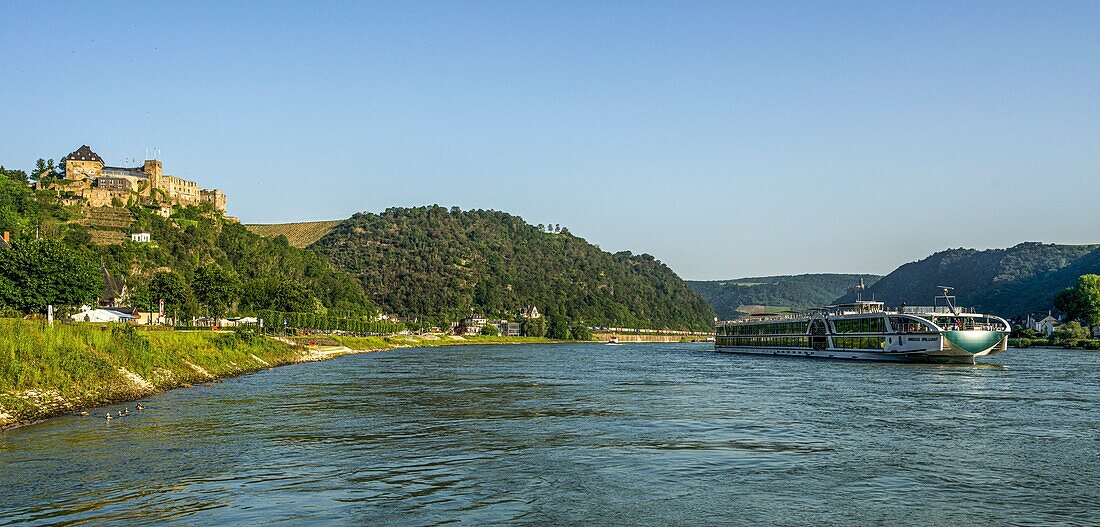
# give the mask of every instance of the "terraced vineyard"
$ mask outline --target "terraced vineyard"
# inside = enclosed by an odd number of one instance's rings
[[[305,248],[314,243],[342,222],[342,220],[303,222],[279,224],[254,224],[244,226],[250,231],[263,237],[275,237],[282,235],[286,237],[290,246],[298,248]]]
[[[130,211],[122,208],[103,207],[101,208],[86,208],[83,212],[84,217],[76,222],[87,227],[93,243],[99,245],[121,245],[127,238],[126,231],[134,224],[134,217]]]

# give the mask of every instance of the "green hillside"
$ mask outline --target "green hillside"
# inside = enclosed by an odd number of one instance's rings
[[[106,269],[126,294],[118,295],[118,303],[147,309],[160,297],[168,296],[168,313],[185,317],[210,313],[251,314],[263,309],[313,313],[333,311],[346,314],[366,315],[377,311],[357,281],[315,253],[289,246],[285,238],[264,238],[227,219],[207,205],[175,209],[170,218],[160,216],[156,207],[133,201],[116,207],[90,208],[65,203],[53,191],[36,191],[29,187],[26,172],[0,168],[0,230],[12,232],[13,247],[0,258],[0,277],[8,280],[3,285],[32,279],[25,276],[29,265],[42,275],[38,282],[54,277],[74,275],[73,269],[61,273],[50,271],[49,262],[26,262],[22,255],[36,252],[71,253],[76,261],[85,262],[96,283],[64,286],[75,290],[72,304],[95,303],[95,297],[105,290],[102,269]],[[56,295],[41,301],[29,299],[20,286],[13,288],[0,287],[0,309],[9,314],[29,311],[42,312],[45,300],[57,304]],[[129,233],[150,232],[152,243],[135,243],[129,240]]]
[[[477,310],[488,315],[511,315],[528,304],[593,325],[606,325],[709,329],[714,311],[668,267],[649,255],[633,255],[627,252],[609,254],[562,229],[560,233],[544,232],[518,217],[501,212],[481,210],[465,211],[433,206],[414,208],[391,208],[380,214],[359,213],[337,227],[310,247],[357,277],[375,302],[387,311],[406,316],[423,316],[440,320],[454,320]]]
[[[1063,289],[1074,285],[1079,275],[1100,272],[1100,245],[1059,245],[1028,242],[1006,249],[977,250],[960,248],[938,252],[922,260],[903,265],[868,288],[865,298],[870,295],[893,306],[904,302],[910,305],[931,305],[940,285],[954,287],[960,305],[1008,317],[1022,316],[1053,309],[1053,296]],[[838,301],[853,300],[853,294],[841,296]]]
[[[689,285],[709,303],[721,319],[739,318],[750,313],[787,308],[806,308],[826,305],[845,293],[862,279],[866,285],[874,284],[881,277],[876,275],[844,274],[805,274],[801,275],[757,277],[715,281],[688,281]]]

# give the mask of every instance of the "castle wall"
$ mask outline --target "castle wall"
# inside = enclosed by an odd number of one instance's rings
[[[217,189],[204,189],[199,192],[203,203],[210,203],[215,209],[224,213],[226,209],[226,195]]]
[[[192,205],[202,202],[201,189],[197,182],[192,181],[168,175],[162,175],[162,176],[151,178],[154,188],[164,191],[169,200],[185,205]]]
[[[140,168],[105,167],[100,158],[85,145],[69,156],[66,162],[66,179],[72,181],[62,184],[56,184],[50,188],[69,192],[86,200],[90,207],[111,206],[113,200],[128,202],[132,192],[158,202],[186,206],[208,203],[223,214],[226,209],[226,196],[217,189],[202,189],[197,182],[164,174],[161,160],[145,160]],[[100,185],[93,185],[95,178],[106,178]],[[129,182],[130,190],[124,189],[121,179]]]
[[[145,160],[142,170],[151,177],[158,177],[163,175],[163,168],[162,163],[158,160]]]
[[[89,206],[94,208],[103,207],[111,207],[116,199],[122,204],[126,204],[132,192],[121,190],[117,190],[94,188],[88,188],[81,193]]]
[[[104,165],[102,162],[95,161],[69,160],[65,164],[66,171],[65,176],[66,179],[77,181],[94,178],[98,176]]]

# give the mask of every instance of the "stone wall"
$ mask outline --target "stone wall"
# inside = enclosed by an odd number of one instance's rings
[[[104,165],[102,162],[94,161],[68,160],[65,165],[65,176],[67,180],[80,181],[97,177]]]
[[[162,204],[170,204],[186,206],[208,203],[223,214],[226,210],[226,195],[216,189],[202,189],[197,182],[169,175],[163,174],[163,166],[160,160],[145,160],[141,168],[130,168],[106,167],[102,161],[79,159],[68,159],[65,164],[66,182],[56,184],[52,188],[63,191],[72,192],[74,196],[85,200],[90,207],[107,207],[117,200],[124,204],[131,198],[131,192],[102,188],[93,188],[92,181],[99,177],[108,177],[124,179],[130,182],[134,194],[154,200]],[[82,156],[87,157],[89,153],[85,152]],[[91,155],[98,158],[93,152]]]

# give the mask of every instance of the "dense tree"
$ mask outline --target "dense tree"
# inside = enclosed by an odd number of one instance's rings
[[[526,336],[533,337],[542,337],[546,336],[547,328],[545,317],[539,317],[537,318],[533,318],[527,319],[524,323],[524,332]]]
[[[301,280],[293,278],[276,278],[262,277],[249,280],[242,284],[240,298],[242,305],[252,309],[272,310],[284,312],[312,312],[317,310],[319,302],[311,293],[309,289]]]
[[[546,336],[551,339],[560,340],[565,340],[570,338],[570,333],[567,319],[562,315],[556,312],[552,311],[547,313],[546,317],[548,320]]]
[[[70,232],[82,230],[80,226],[68,222],[71,213],[62,206],[56,193],[48,191],[34,191],[27,184],[26,173],[20,170],[0,169],[4,176],[0,178],[0,230],[9,231],[17,237],[25,238],[44,237],[66,238]]]
[[[102,276],[86,252],[74,249],[63,242],[43,239],[15,241],[9,248],[0,249],[0,305],[26,313],[43,313],[47,305],[64,306],[77,306],[87,303],[92,304],[103,288]]]
[[[31,199],[32,193],[25,180],[26,175],[22,171],[8,170],[0,168],[4,175],[0,179],[0,230],[21,234],[25,234],[28,226],[35,222],[36,203]]]
[[[34,179],[44,183],[49,181],[57,176],[55,164],[53,159],[46,160],[39,158],[36,162],[36,166],[33,172]]]
[[[352,273],[385,311],[404,316],[457,321],[473,310],[511,318],[526,304],[555,309],[568,320],[585,320],[598,325],[608,325],[615,319],[625,326],[660,328],[709,328],[714,314],[706,303],[666,266],[649,255],[610,254],[563,230],[553,236],[515,216],[495,211],[463,211],[434,207],[388,209],[380,214],[360,213],[338,226],[310,247],[342,269]]]
[[[1080,320],[1089,325],[1100,325],[1100,275],[1092,274],[1087,274],[1079,277],[1076,286],[1065,289],[1053,298],[1055,307],[1064,312],[1072,319]]]
[[[572,339],[586,341],[592,339],[592,333],[589,327],[583,324],[575,324],[569,328],[569,332]]]
[[[163,298],[168,309],[179,309],[189,304],[193,299],[189,285],[180,274],[172,271],[159,271],[152,276],[149,288],[152,301],[157,302]]]
[[[3,166],[0,166],[0,178],[8,179],[15,182],[26,184],[28,180],[27,173],[21,170],[7,169]]]
[[[207,264],[196,269],[191,288],[200,304],[215,318],[221,317],[232,303],[239,297],[239,282],[236,277],[214,264]]]
[[[279,280],[273,289],[272,302],[273,309],[291,312],[304,312],[316,310],[317,302],[303,282],[293,279]]]
[[[132,305],[141,309],[156,310],[162,298],[165,302],[165,313],[166,317],[184,319],[201,314],[199,306],[192,293],[189,282],[178,272],[165,270],[161,270],[154,273],[149,279],[133,285],[131,291],[130,300]]]
[[[1061,343],[1075,343],[1077,340],[1089,338],[1089,330],[1078,322],[1074,320],[1064,324],[1057,326],[1052,336],[1055,341]]]
[[[480,334],[486,336],[496,336],[500,335],[500,329],[496,326],[487,324],[480,329]]]

